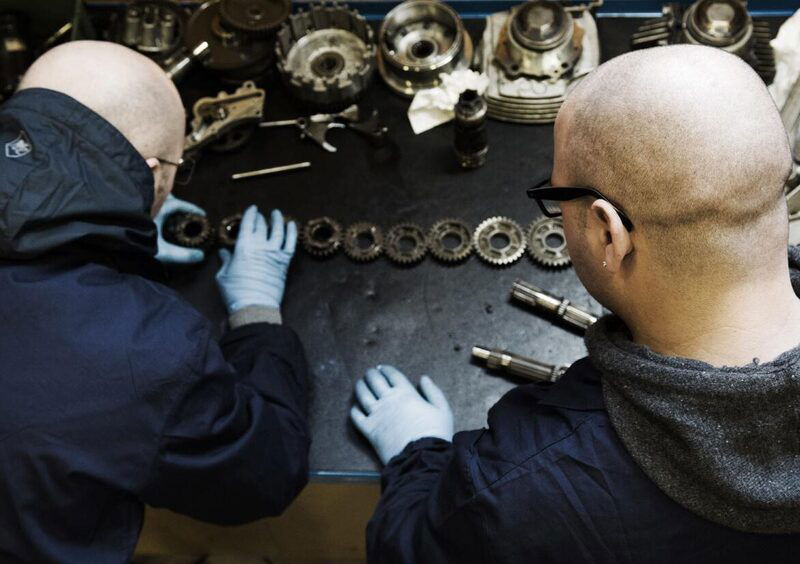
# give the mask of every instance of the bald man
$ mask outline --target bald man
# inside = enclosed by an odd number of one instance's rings
[[[768,91],[751,68],[734,56],[703,46],[673,46],[629,53],[603,64],[572,92],[556,118],[552,186],[529,191],[547,215],[563,215],[568,244],[577,274],[591,294],[612,311],[586,332],[587,358],[575,362],[556,385],[523,385],[506,394],[488,413],[488,428],[445,436],[442,421],[447,402],[426,391],[427,400],[412,392],[406,378],[384,366],[367,374],[357,391],[356,425],[379,447],[381,436],[405,427],[408,404],[415,412],[407,442],[396,439],[383,475],[381,500],[366,533],[372,562],[628,562],[633,563],[798,562],[800,558],[800,321],[800,251],[792,248],[787,261],[787,210],[782,188],[792,165],[786,135]]]
[[[306,361],[296,334],[281,324],[280,307],[286,274],[296,240],[296,226],[274,211],[269,225],[254,206],[244,214],[234,254],[225,252],[217,280],[230,316],[229,327],[218,344],[208,321],[162,282],[157,255],[157,230],[153,217],[165,203],[173,209],[186,207],[169,198],[183,145],[184,115],[179,93],[158,66],[135,52],[111,43],[75,42],[55,48],[36,61],[22,80],[20,90],[0,108],[0,281],[2,329],[0,391],[0,562],[124,562],[130,560],[140,531],[145,503],[215,523],[234,524],[281,513],[307,482],[309,437],[306,419]]]

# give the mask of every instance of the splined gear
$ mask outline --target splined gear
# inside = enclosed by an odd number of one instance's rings
[[[527,241],[530,255],[533,260],[544,266],[556,268],[568,266],[572,263],[568,252],[562,219],[543,217],[532,222],[527,231]]]
[[[382,253],[384,249],[383,243],[384,241],[382,233],[379,227],[372,223],[360,222],[352,225],[346,230],[343,242],[345,254],[353,260],[361,262],[367,262],[377,259]],[[367,240],[367,246],[362,246],[363,240]]]
[[[368,86],[374,72],[376,47],[374,42],[372,29],[358,12],[345,7],[314,5],[309,11],[296,13],[283,25],[277,35],[276,55],[278,68],[293,95],[313,107],[330,109],[348,106],[355,102]]]
[[[214,229],[208,219],[204,215],[185,213],[175,213],[166,218],[163,228],[164,237],[167,241],[183,247],[206,249],[211,247],[214,243]]]
[[[422,260],[427,252],[427,244],[425,234],[421,227],[414,224],[405,223],[393,226],[387,233],[385,239],[385,249],[387,257],[391,260],[399,264],[408,265],[416,263]]]
[[[254,34],[266,34],[280,26],[289,16],[291,5],[290,0],[221,0],[220,7],[220,16],[225,23],[232,28],[244,32]]]
[[[305,249],[308,253],[320,257],[326,257],[331,255],[337,251],[342,245],[342,228],[340,224],[334,220],[328,217],[321,217],[310,220],[306,223],[303,229],[300,238]]]
[[[218,233],[218,237],[221,244],[226,247],[234,247],[238,236],[242,215],[241,213],[225,217],[220,223]]]
[[[521,258],[526,248],[526,239],[522,228],[514,221],[506,217],[493,217],[484,221],[476,228],[473,238],[473,243],[479,257],[490,264],[497,266],[504,266],[512,264]],[[494,244],[498,239],[502,241],[503,245],[498,247]]]
[[[431,228],[428,235],[428,247],[431,254],[437,259],[444,262],[453,263],[464,260],[470,256],[473,250],[472,232],[469,226],[461,220],[448,218],[436,222]],[[457,241],[454,246],[447,245],[448,239]]]

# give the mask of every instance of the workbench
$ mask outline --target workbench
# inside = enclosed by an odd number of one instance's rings
[[[582,286],[573,269],[549,270],[535,265],[528,256],[506,268],[491,267],[474,255],[464,263],[448,267],[429,256],[416,266],[400,267],[383,258],[367,264],[355,263],[340,252],[327,260],[313,257],[299,247],[289,273],[282,311],[284,322],[298,333],[307,351],[310,373],[311,478],[342,480],[377,480],[380,465],[370,446],[349,421],[354,384],[367,368],[379,363],[395,365],[415,382],[426,373],[444,390],[454,412],[456,431],[484,427],[488,410],[508,390],[526,381],[488,371],[470,358],[472,345],[498,347],[554,364],[569,364],[586,354],[580,334],[508,299],[513,280],[523,279],[599,314],[603,311]],[[552,125],[519,125],[488,121],[489,151],[487,165],[475,170],[461,170],[454,155],[452,122],[415,137],[405,114],[410,102],[392,93],[377,74],[364,100],[378,109],[392,141],[378,150],[353,131],[333,130],[328,139],[339,151],[330,154],[308,140],[301,140],[295,127],[260,129],[242,150],[229,154],[202,153],[190,185],[176,187],[175,194],[202,206],[214,223],[255,203],[264,212],[277,208],[303,222],[315,217],[330,216],[345,226],[360,221],[374,221],[386,229],[400,222],[414,222],[427,230],[434,221],[448,217],[462,218],[474,227],[484,219],[499,215],[509,216],[525,228],[541,212],[524,190],[550,173],[553,152]],[[213,277],[221,262],[212,254],[198,267],[171,269],[170,283],[221,330],[227,317]],[[597,18],[604,60],[629,50],[629,37],[642,20],[631,18]],[[311,113],[292,100],[275,72],[261,85],[266,89],[265,120],[287,119]],[[181,88],[188,109],[197,97],[236,88],[219,82],[202,70],[196,70]],[[232,173],[298,162],[311,160],[312,168],[263,178],[232,181]],[[484,24],[483,19],[465,21],[476,44]]]

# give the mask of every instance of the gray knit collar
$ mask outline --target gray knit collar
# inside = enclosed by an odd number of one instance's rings
[[[765,533],[800,533],[800,347],[787,351],[771,362],[718,368],[697,360],[659,355],[648,348],[633,343],[625,324],[616,316],[605,316],[587,331],[586,343],[591,361],[602,374],[603,392],[611,422],[630,454],[646,474],[671,498],[688,509],[712,521],[743,531]],[[800,251],[793,247],[790,252],[793,284],[797,293],[800,286]]]

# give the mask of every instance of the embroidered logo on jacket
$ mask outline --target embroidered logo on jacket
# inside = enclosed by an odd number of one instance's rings
[[[5,156],[8,158],[18,158],[23,157],[31,152],[33,148],[31,143],[25,131],[21,130],[17,138],[5,144]]]

